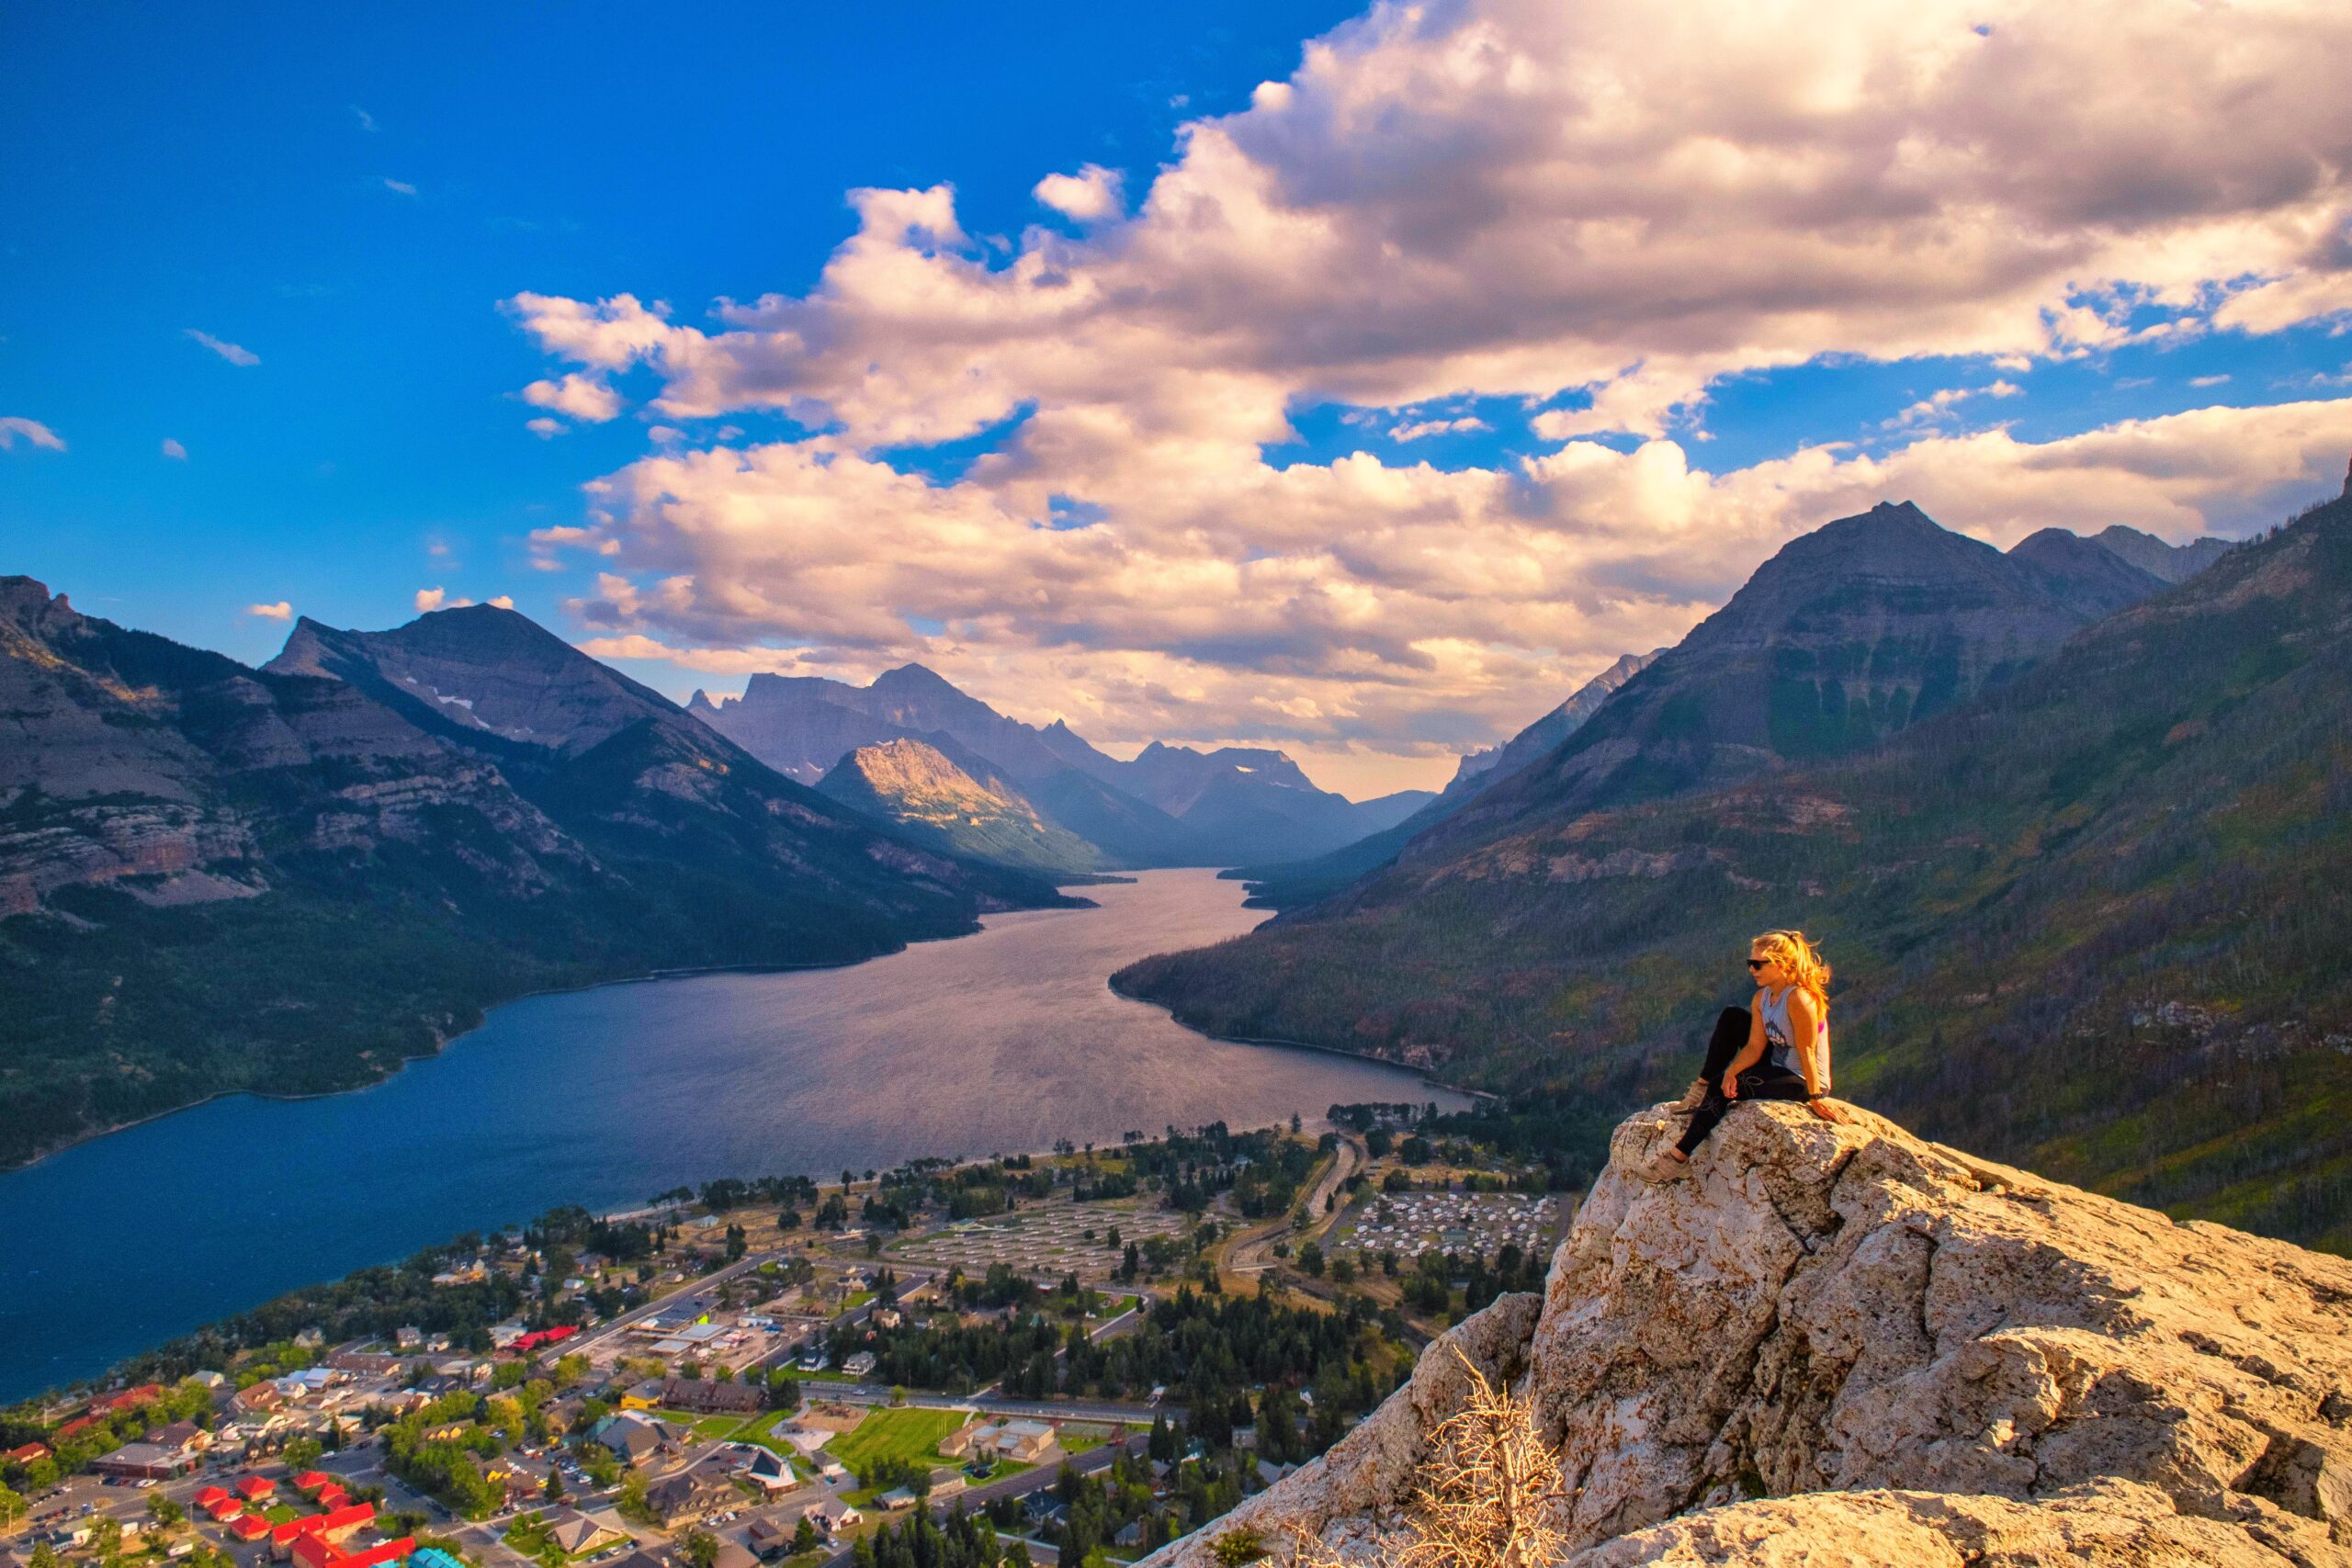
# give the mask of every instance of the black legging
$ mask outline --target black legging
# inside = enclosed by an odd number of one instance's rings
[[[1727,1008],[1721,1012],[1709,1044],[1702,1071],[1707,1087],[1704,1100],[1691,1114],[1686,1131],[1677,1146],[1687,1157],[1705,1139],[1734,1104],[1722,1094],[1722,1078],[1735,1058],[1747,1045],[1752,1027],[1752,1014],[1745,1008]],[[1804,1100],[1809,1098],[1804,1078],[1795,1071],[1773,1065],[1769,1058],[1738,1074],[1737,1085],[1740,1100]]]

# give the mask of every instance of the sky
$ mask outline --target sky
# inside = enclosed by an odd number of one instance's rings
[[[1350,795],[1442,784],[1460,751],[1502,740],[1623,653],[1672,643],[1792,536],[1889,498],[2003,547],[2041,526],[2243,536],[2338,488],[2352,446],[2352,8],[2332,3],[1479,0],[1417,5],[702,6],[442,7],[102,7],[24,0],[0,25],[0,571],[35,575],[85,611],[260,662],[300,616],[374,629],[465,601],[507,603],[663,692],[735,692],[757,670],[856,680],[917,660],[1020,718],[1060,718],[1120,755],[1149,740],[1279,746]]]

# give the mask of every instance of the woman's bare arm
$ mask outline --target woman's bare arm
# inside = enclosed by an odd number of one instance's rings
[[[1842,1113],[1824,1100],[1831,1087],[1829,1047],[1820,1029],[1819,1008],[1809,992],[1795,990],[1789,997],[1790,1032],[1793,1035],[1792,1047],[1807,1088],[1809,1102],[1815,1115],[1834,1122],[1844,1120]]]

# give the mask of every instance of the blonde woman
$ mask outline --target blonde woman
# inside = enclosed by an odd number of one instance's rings
[[[1752,1009],[1729,1008],[1719,1016],[1702,1072],[1674,1111],[1690,1118],[1679,1143],[1658,1157],[1645,1174],[1670,1178],[1687,1168],[1690,1155],[1740,1099],[1804,1101],[1818,1118],[1833,1122],[1846,1120],[1842,1111],[1826,1098],[1832,1086],[1826,989],[1832,972],[1813,944],[1798,931],[1773,931],[1755,938],[1747,963],[1758,987]]]

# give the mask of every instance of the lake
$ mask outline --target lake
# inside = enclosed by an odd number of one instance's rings
[[[481,1027],[372,1089],[300,1101],[230,1097],[72,1147],[0,1181],[0,1402],[91,1373],[139,1349],[298,1285],[394,1259],[467,1230],[498,1228],[573,1201],[602,1212],[641,1205],[652,1193],[724,1175],[861,1173],[923,1155],[983,1156],[1221,1120],[1246,1128],[1354,1100],[1465,1101],[1408,1072],[1329,1054],[1213,1042],[1108,990],[1106,976],[1135,958],[1240,935],[1262,917],[1241,907],[1242,885],[1185,869],[1081,890],[1102,907],[991,916],[982,931],[842,969],[675,977],[529,998],[495,1010]]]

